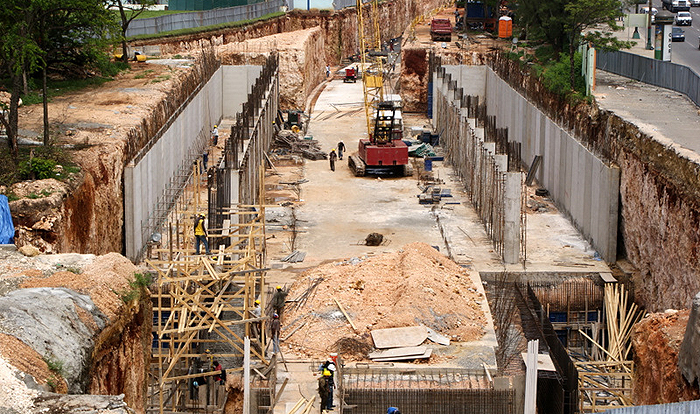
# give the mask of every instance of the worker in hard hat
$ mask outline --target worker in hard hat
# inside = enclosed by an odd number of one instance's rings
[[[254,303],[255,307],[250,311],[252,318],[261,318],[261,303],[259,299],[256,299]],[[261,321],[254,321],[252,325],[253,329],[252,336],[258,338],[261,331]]]
[[[324,370],[318,380],[318,388],[319,394],[321,401],[321,409],[322,411],[326,409],[333,409],[328,407],[328,400],[330,395],[332,395],[332,389],[330,386],[328,379],[331,375],[328,370]]]
[[[272,305],[274,312],[278,314],[278,315],[282,315],[284,308],[288,292],[278,285],[275,290],[272,300]]]
[[[212,140],[213,146],[217,146],[218,142],[219,134],[218,125],[215,124],[212,131]]]
[[[207,255],[211,255],[207,238],[207,233],[205,225],[205,213],[200,213],[195,219],[194,225],[195,245],[195,251],[198,256],[200,253],[200,243],[204,243],[205,250]]]
[[[324,363],[320,365],[319,370],[324,376],[327,371],[329,373],[331,388],[330,386],[331,392],[329,398],[328,409],[332,409],[333,405],[333,396],[332,391],[334,387],[334,375],[336,371],[336,366],[334,360],[330,356]]]
[[[396,407],[389,407],[387,411],[387,414],[400,414],[400,412],[398,408]]]
[[[329,154],[330,168],[333,171],[335,171],[335,163],[337,159],[336,149],[332,149]]]
[[[270,325],[270,330],[272,341],[273,347],[273,351],[276,355],[280,350],[279,345],[280,323],[279,315],[274,312],[272,321]]]

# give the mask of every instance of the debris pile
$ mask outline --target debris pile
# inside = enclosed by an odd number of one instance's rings
[[[327,158],[327,154],[323,151],[322,151],[318,142],[312,139],[301,139],[297,134],[289,130],[280,130],[273,143],[273,153],[282,155],[297,154],[309,160],[321,160]]]
[[[284,348],[307,357],[322,357],[328,353],[350,351],[344,358],[352,360],[367,359],[367,350],[375,347],[370,332],[380,329],[423,325],[455,341],[467,342],[482,338],[486,321],[481,305],[485,299],[477,290],[468,272],[425,243],[411,243],[396,252],[388,253],[359,262],[353,260],[327,264],[308,270],[292,285],[283,319],[282,339]]]

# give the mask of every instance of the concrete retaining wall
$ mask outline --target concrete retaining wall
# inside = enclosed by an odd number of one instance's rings
[[[133,260],[137,258],[150,237],[147,224],[153,220],[158,209],[163,209],[166,201],[164,193],[172,179],[177,173],[188,169],[202,152],[203,148],[207,145],[212,127],[223,117],[234,117],[245,100],[255,79],[260,74],[260,68],[252,66],[221,67],[204,86],[184,106],[170,126],[145,154],[141,154],[125,168],[124,177],[125,241],[127,257]]]
[[[523,162],[529,167],[536,154],[542,156],[542,162],[536,176],[537,181],[550,192],[552,199],[570,218],[572,222],[595,248],[603,259],[610,263],[615,262],[617,250],[618,205],[620,174],[618,166],[606,164],[588,150],[566,131],[545,115],[486,66],[444,66],[446,70],[465,92],[478,95],[487,105],[489,115],[495,115],[497,127],[507,127],[509,140],[522,143],[521,154]]]
[[[553,200],[570,218],[573,223],[598,252],[605,261],[611,263],[616,261],[619,204],[618,206],[620,175],[619,167],[606,164],[587,149],[575,138],[540,111],[489,69],[486,73],[486,102],[489,114],[496,115],[497,126],[509,128],[509,140],[522,143],[521,152],[523,161],[529,166],[536,155],[542,155],[542,162],[536,177],[538,182],[549,191]]]

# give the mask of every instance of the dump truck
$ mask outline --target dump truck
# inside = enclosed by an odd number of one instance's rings
[[[451,41],[452,26],[449,19],[441,18],[434,18],[431,22],[430,34],[433,41]]]

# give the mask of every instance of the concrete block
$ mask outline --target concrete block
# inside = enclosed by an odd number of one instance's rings
[[[504,249],[503,258],[505,263],[510,264],[518,263],[520,250],[520,203],[522,192],[522,173],[518,172],[506,173],[504,205]]]

